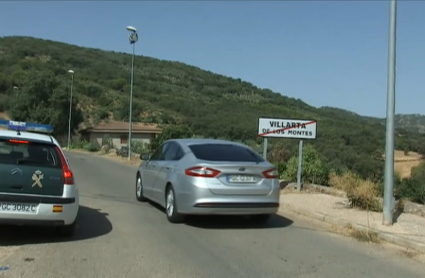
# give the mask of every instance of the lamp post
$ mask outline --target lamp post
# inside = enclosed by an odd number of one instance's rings
[[[395,103],[395,86],[396,64],[396,24],[397,0],[391,0],[390,5],[389,43],[388,62],[387,99],[386,131],[386,141],[385,164],[384,194],[383,203],[383,225],[393,225],[393,193],[394,171],[394,125]]]
[[[71,127],[72,109],[72,105],[73,89],[74,75],[74,71],[72,70],[68,70],[68,74],[69,72],[71,75],[71,80],[70,95],[69,110],[68,135],[67,149],[70,150],[70,145],[71,131]]]
[[[137,30],[135,27],[131,26],[127,26],[126,28],[130,33],[129,37],[128,38],[130,43],[133,47],[131,71],[131,75],[130,94],[129,117],[129,126],[128,147],[128,160],[131,160],[131,148],[132,128],[132,111],[133,91],[133,85],[134,67],[135,47],[136,42],[138,41],[138,37]]]

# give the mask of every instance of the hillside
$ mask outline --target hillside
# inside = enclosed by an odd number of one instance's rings
[[[254,143],[262,142],[256,136],[257,120],[259,116],[312,119],[318,119],[318,140],[312,142],[331,168],[350,169],[366,177],[380,178],[382,174],[382,153],[384,148],[385,130],[380,119],[367,118],[345,110],[328,107],[317,108],[307,104],[301,100],[287,97],[267,89],[260,89],[247,82],[217,74],[178,62],[164,61],[149,57],[137,56],[135,62],[133,117],[134,121],[153,122],[163,124],[183,124],[189,126],[196,135],[207,137],[218,137]],[[15,118],[36,118],[23,101],[24,95],[36,101],[43,99],[44,103],[55,101],[56,105],[37,112],[37,119],[44,119],[46,114],[57,112],[51,107],[59,107],[65,111],[70,79],[68,68],[75,71],[74,91],[76,100],[76,109],[81,109],[85,125],[90,125],[110,119],[127,120],[128,114],[129,84],[131,56],[127,54],[80,47],[63,43],[27,37],[2,37],[0,41],[0,112],[6,111]],[[420,152],[424,149],[422,136],[407,130],[398,132],[397,148]],[[281,161],[296,152],[296,140],[271,140],[272,147],[269,154],[280,157],[274,159]],[[56,123],[65,122],[66,112],[55,114]],[[46,73],[50,74],[49,81],[38,82]],[[40,88],[48,88],[50,92],[40,92]],[[52,87],[61,87],[59,91]],[[58,129],[63,125],[56,124]]]
[[[399,115],[395,115],[395,126],[401,129],[405,129],[412,132],[418,132],[424,134],[425,132],[425,117],[424,115],[416,114],[397,114]],[[381,123],[385,124],[385,119],[381,119]]]

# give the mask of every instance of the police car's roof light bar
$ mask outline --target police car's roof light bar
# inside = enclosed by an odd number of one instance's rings
[[[27,122],[23,122],[8,120],[4,120],[0,119],[0,127],[4,127],[10,130],[23,131],[33,132],[38,133],[44,133],[49,134],[53,133],[53,127],[49,125],[43,124],[39,124]]]

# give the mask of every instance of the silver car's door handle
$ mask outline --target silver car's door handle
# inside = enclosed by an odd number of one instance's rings
[[[153,167],[156,167],[156,164],[155,163],[151,163],[152,168]]]

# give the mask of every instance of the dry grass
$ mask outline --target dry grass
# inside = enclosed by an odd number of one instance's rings
[[[381,241],[378,236],[378,234],[374,232],[369,230],[365,231],[363,230],[359,230],[355,228],[351,225],[342,226],[332,225],[332,230],[337,233],[354,238],[355,239],[360,242],[365,242],[378,244],[382,242]]]
[[[408,258],[412,259],[413,258],[418,255],[418,253],[414,251],[412,251],[408,249],[405,249],[401,251],[401,254]]]
[[[411,174],[412,168],[417,166],[423,161],[421,160],[413,160],[409,161],[405,161],[395,162],[394,166],[395,171],[399,174],[401,178],[407,178],[411,176]]]
[[[410,177],[412,168],[418,166],[423,159],[421,155],[415,152],[411,152],[406,156],[403,151],[395,151],[395,164],[394,162],[395,171],[399,174],[400,174],[401,178],[406,178]]]
[[[112,160],[114,160],[122,163],[125,164],[137,166],[139,166],[141,162],[140,158],[136,156],[137,157],[132,157],[131,161],[129,161],[127,157],[116,156],[115,150],[112,152],[110,152],[106,154],[104,153],[98,153],[98,155],[100,155]]]
[[[354,238],[358,241],[363,242],[369,242],[377,244],[380,243],[380,240],[377,234],[378,233],[373,232],[369,230],[367,231],[363,231],[352,228],[351,227],[350,236]]]
[[[5,112],[0,112],[0,119],[10,120],[10,119],[7,113]]]
[[[396,150],[394,154],[394,161],[397,162],[407,161],[422,160],[422,156],[418,153],[414,152],[409,152],[407,156],[406,154],[405,156],[404,151]]]
[[[358,176],[350,172],[346,172],[346,173],[342,175],[338,175],[334,173],[331,174],[329,182],[331,186],[339,190],[346,191],[348,200],[351,206],[354,207],[372,211],[382,211],[382,206],[381,202],[377,198],[379,195],[378,184],[375,183],[369,180],[363,180]]]

